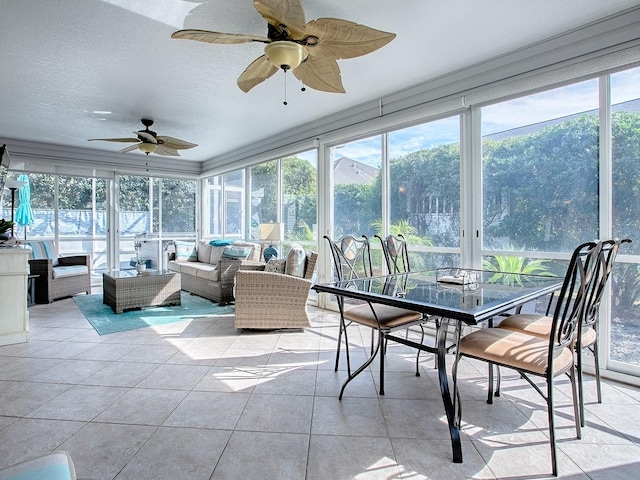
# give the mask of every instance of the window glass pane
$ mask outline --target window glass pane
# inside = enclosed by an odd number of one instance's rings
[[[380,172],[382,155],[381,144],[381,135],[334,147],[330,149],[334,172],[334,237],[338,238],[346,234],[351,234],[358,236],[365,234],[372,236],[375,232],[376,220],[381,217],[381,195]]]
[[[411,265],[413,270],[433,268],[448,265],[452,262],[458,265],[457,255],[429,253],[419,248],[432,246],[447,247],[460,247],[460,140],[459,117],[456,116],[388,133],[389,156],[390,222],[387,233],[405,235],[412,251]],[[383,233],[382,224],[377,229],[379,234]]]
[[[30,201],[34,217],[34,222],[25,228],[18,229],[19,238],[35,239],[39,237],[54,237],[55,233],[55,175],[28,173],[30,189]],[[3,200],[3,218],[10,219],[11,201],[10,192],[5,189]],[[19,204],[19,195],[16,193],[16,210]]]
[[[482,108],[483,165],[483,248],[571,252],[579,243],[598,237],[598,140],[598,81],[595,79]]]
[[[294,241],[309,248],[315,249],[317,241],[317,150],[314,150],[286,158],[282,160],[283,184],[282,221],[284,222],[285,238],[289,241]]]
[[[225,218],[224,222],[225,228],[223,236],[243,236],[244,218],[243,198],[244,194],[244,170],[238,170],[224,175],[223,181],[224,185],[224,212]]]
[[[278,196],[278,180],[277,161],[273,160],[255,166],[251,168],[251,239],[259,239],[259,223],[277,222]]]
[[[58,192],[59,214],[59,237],[82,236],[91,236],[93,231],[94,215],[93,217],[92,203],[93,195],[92,180],[88,178],[64,176],[59,176]],[[103,224],[103,232],[105,229],[105,224]]]
[[[218,237],[222,235],[222,196],[221,177],[217,175],[216,177],[208,178],[206,182],[205,193],[206,204],[208,211],[202,216],[205,218],[204,233],[205,237]]]
[[[119,230],[121,235],[135,235],[151,231],[150,201],[149,178],[138,176],[121,176],[119,184],[120,185],[119,194],[120,219]]]
[[[162,228],[163,234],[192,234],[195,232],[196,219],[196,198],[197,180],[162,179]]]
[[[640,203],[637,198],[640,184],[640,67],[611,75],[613,184],[613,233],[616,237],[633,239],[633,243],[623,245],[618,253],[636,255],[640,254]],[[640,269],[638,263],[618,263],[614,269],[611,282],[612,295],[611,308],[611,334],[610,359],[640,366],[640,355],[638,355],[638,338],[640,338],[640,307],[638,303],[640,296]]]

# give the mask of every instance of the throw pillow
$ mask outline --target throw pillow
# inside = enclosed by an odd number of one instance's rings
[[[268,261],[265,267],[264,271],[267,272],[277,273],[284,274],[286,266],[286,259],[279,259],[273,258]]]
[[[252,247],[239,247],[230,245],[225,247],[222,256],[228,258],[242,259],[246,259],[252,251]]]
[[[174,241],[175,247],[175,257],[176,261],[197,261],[197,253],[195,247],[195,243],[186,241],[178,241]]]
[[[303,277],[306,260],[306,253],[304,249],[299,244],[293,243],[295,244],[291,244],[291,248],[287,256],[286,263],[286,268],[285,273],[294,276],[299,277]]]

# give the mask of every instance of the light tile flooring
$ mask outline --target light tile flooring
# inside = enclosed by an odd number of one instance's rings
[[[0,468],[60,448],[71,453],[79,479],[311,479],[393,479],[548,478],[550,471],[546,410],[538,395],[514,375],[504,374],[503,395],[491,405],[485,403],[485,367],[465,360],[461,367],[463,406],[463,464],[452,464],[449,438],[431,356],[421,358],[421,377],[414,376],[414,353],[405,347],[390,344],[387,355],[386,396],[377,395],[378,362],[349,385],[341,402],[337,397],[345,375],[344,361],[336,374],[333,368],[338,320],[334,313],[311,308],[312,327],[305,331],[243,332],[234,330],[232,315],[102,336],[97,335],[70,298],[30,308],[31,338],[30,343],[0,347]],[[576,440],[566,383],[557,389],[560,478],[581,479],[640,478],[640,389],[608,382],[604,386],[604,404],[594,403],[594,380],[588,376],[588,425],[581,440]],[[350,329],[353,361],[365,359],[370,332]]]

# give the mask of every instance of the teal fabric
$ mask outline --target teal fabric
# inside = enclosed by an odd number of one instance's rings
[[[174,241],[175,249],[175,259],[178,261],[198,261],[197,252],[195,246],[195,242],[183,241],[178,241]]]
[[[11,466],[0,470],[0,479],[5,480],[74,480],[76,479],[73,463],[68,455],[64,452],[56,452]]]
[[[250,254],[252,250],[252,247],[235,247],[230,245],[225,247],[222,256],[228,258],[242,259],[246,259]]]
[[[221,306],[207,299],[190,294],[183,291],[181,295],[181,306],[150,307],[139,309],[128,310],[120,314],[115,314],[111,307],[103,303],[102,294],[86,295],[79,295],[72,298],[85,317],[97,332],[101,335],[158,325],[173,323],[188,320],[194,320],[211,316],[232,314],[236,309],[232,306]]]
[[[233,244],[235,240],[231,239],[215,239],[217,240],[212,240],[208,243],[213,246],[227,246]]]
[[[69,469],[66,465],[59,465],[54,465],[46,466],[28,471],[22,472],[6,477],[0,477],[4,480],[44,480],[42,479],[51,480],[71,480],[72,478],[70,474]],[[0,475],[2,475],[1,471]]]

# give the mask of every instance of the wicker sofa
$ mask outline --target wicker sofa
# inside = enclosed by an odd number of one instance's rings
[[[27,241],[32,250],[29,261],[31,275],[38,275],[35,281],[34,296],[35,303],[51,303],[55,300],[83,292],[87,294],[91,294],[90,255],[59,256],[54,241]]]
[[[264,329],[305,328],[310,326],[306,308],[309,292],[312,285],[312,278],[318,256],[317,252],[307,251],[294,244],[288,254],[286,260],[270,260],[263,271],[251,271],[241,270],[236,273],[235,298],[235,327],[239,329]]]
[[[262,245],[255,243],[238,240],[231,242],[219,241],[219,243],[201,240],[196,242],[187,242],[175,241],[175,252],[169,254],[167,269],[181,273],[182,290],[211,300],[221,305],[225,305],[234,301],[233,289],[236,272],[242,269],[263,270],[266,264],[261,261],[262,255]]]

